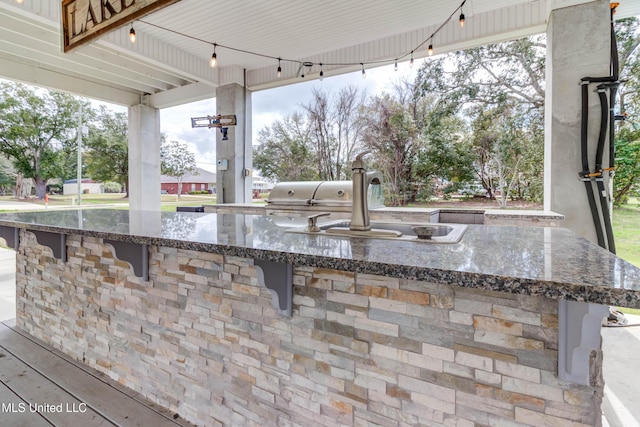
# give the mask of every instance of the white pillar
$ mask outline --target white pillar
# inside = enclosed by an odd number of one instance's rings
[[[216,179],[217,203],[251,203],[252,199],[251,195],[252,179],[250,175],[252,166],[251,115],[251,92],[237,84],[230,84],[216,88],[216,113],[223,115],[236,115],[237,125],[228,127],[227,136],[228,140],[223,140],[223,134],[219,129],[216,133],[216,141],[217,175]]]
[[[128,154],[129,176],[129,208],[133,211],[141,210],[160,211],[160,195],[161,191],[160,178],[160,117],[158,109],[142,105],[129,106],[128,113]]]
[[[563,226],[596,243],[597,239],[584,183],[579,180],[578,172],[582,170],[580,137],[581,119],[581,78],[606,76],[610,75],[610,13],[608,0],[599,0],[591,2],[554,10],[550,14],[547,32],[546,87],[545,116],[545,156],[544,205],[545,209],[566,215]],[[589,135],[591,170],[593,166],[600,122],[600,106],[597,94],[593,91],[596,85],[592,83],[589,87]]]

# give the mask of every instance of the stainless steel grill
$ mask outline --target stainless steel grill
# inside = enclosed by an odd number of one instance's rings
[[[271,205],[282,205],[305,206],[311,205],[311,202],[317,189],[322,183],[322,181],[310,181],[306,182],[282,182],[275,185],[271,191],[267,200],[267,203]]]
[[[339,211],[351,210],[353,202],[352,185],[352,181],[299,181],[295,182],[283,182],[276,184],[271,191],[267,201],[268,205],[272,208],[293,209],[305,206],[307,207],[334,208],[326,210],[341,210]],[[368,192],[369,208],[378,208],[384,206],[381,185],[373,183],[369,186]]]

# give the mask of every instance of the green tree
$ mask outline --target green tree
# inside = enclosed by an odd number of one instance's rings
[[[474,162],[477,177],[490,198],[495,198],[495,190],[500,189],[502,206],[508,199],[518,197],[541,198],[543,176],[541,156],[544,149],[544,129],[542,123],[544,100],[544,81],[545,47],[543,35],[490,45],[453,53],[432,61],[426,61],[419,71],[415,85],[426,95],[437,96],[446,107],[441,109],[471,125],[470,134],[466,139],[474,146],[470,151],[475,154]],[[451,149],[456,146],[463,151],[466,144],[453,146],[440,143],[446,150],[441,152],[456,152]],[[426,139],[434,130],[437,138],[437,127],[427,127]],[[527,155],[535,156],[536,161],[528,160]],[[466,127],[461,123],[460,130]]]
[[[627,203],[630,194],[640,189],[640,129],[634,129],[631,127],[624,127],[618,134],[616,141],[616,170],[614,180],[614,197],[613,201],[614,205],[619,206]]]
[[[388,94],[383,94],[370,99],[365,108],[362,120],[364,124],[362,136],[363,145],[372,152],[374,159],[373,165],[383,174],[387,192],[385,201],[393,206],[405,205],[414,200],[416,190],[413,185],[414,161],[420,136],[412,115],[399,101]]]
[[[309,136],[309,131],[303,117],[300,113],[295,113],[277,121],[270,127],[266,127],[260,130],[258,138],[258,146],[254,153],[253,164],[258,169],[264,177],[274,181],[297,181],[320,180],[319,171],[313,166],[316,162]]]
[[[0,156],[0,192],[4,197],[8,192],[10,193],[14,189],[16,181],[16,176],[15,171],[12,166],[11,162],[3,156]]]
[[[88,148],[87,173],[94,179],[105,182],[113,181],[125,186],[126,198],[129,194],[128,157],[128,126],[127,115],[123,113],[118,113],[108,110],[105,106],[101,106],[97,115],[97,119],[90,128],[86,143]]]
[[[416,181],[425,185],[428,194],[433,192],[431,183],[435,180],[449,183],[446,191],[453,191],[474,180],[473,153],[468,135],[466,122],[455,113],[450,102],[440,99],[433,95],[422,96],[422,103],[428,106],[426,113],[420,121],[422,125],[422,143],[418,146],[415,170]]]
[[[188,150],[188,146],[177,141],[173,140],[174,141],[164,142],[161,146],[160,154],[161,162],[161,172],[166,175],[174,177],[178,180],[178,197],[181,198],[182,188],[182,180],[185,175],[189,173],[197,173],[195,158],[194,154]]]
[[[640,186],[640,52],[640,20],[636,17],[616,21],[616,34],[618,42],[620,69],[620,78],[623,83],[620,88],[619,97],[619,103],[616,110],[624,114],[628,119],[624,122],[618,122],[618,131],[616,137],[616,169],[613,181],[614,186],[613,199],[614,205],[619,206],[627,203],[629,196],[638,190]]]
[[[620,88],[618,102],[619,111],[627,113],[631,121],[640,121],[640,51],[637,46],[640,46],[640,21],[637,17],[633,17],[616,21],[615,27],[618,44],[620,74],[620,78],[623,83]]]
[[[88,101],[78,100],[68,94],[55,91],[37,90],[21,84],[3,83],[0,87],[0,151],[11,159],[17,171],[27,178],[34,178],[37,198],[45,198],[47,180],[64,175],[64,161],[66,157],[62,149],[72,144],[77,133],[77,113],[80,103],[85,104],[88,111]]]

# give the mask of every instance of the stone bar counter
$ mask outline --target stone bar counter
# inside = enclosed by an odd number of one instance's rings
[[[446,244],[310,235],[286,232],[288,218],[251,215],[107,210],[77,210],[0,214],[0,236],[17,251],[17,325],[25,331],[200,426],[280,426],[345,425],[349,426],[600,425],[603,388],[600,325],[610,305],[640,308],[640,270],[603,249],[561,228],[470,225],[458,244]]]

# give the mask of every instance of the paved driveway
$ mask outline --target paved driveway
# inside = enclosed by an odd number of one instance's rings
[[[640,378],[638,374],[640,370],[640,316],[626,315],[630,323],[637,326],[617,327],[605,327],[602,331],[604,358],[605,398],[603,409],[608,422],[611,427],[640,427]]]
[[[41,210],[46,209],[46,206],[34,203],[17,201],[12,201],[2,200],[0,203],[0,211],[13,210]]]

